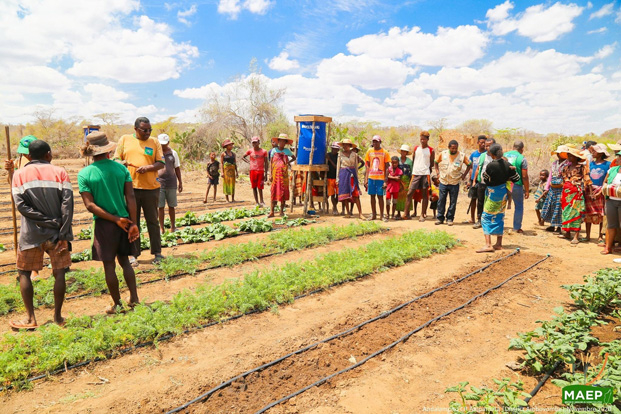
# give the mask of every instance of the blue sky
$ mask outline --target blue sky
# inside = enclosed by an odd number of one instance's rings
[[[569,134],[598,133],[621,125],[621,5],[616,2],[496,2],[341,0],[334,1],[230,0],[161,2],[129,0],[88,1],[60,0],[3,1],[0,5],[0,52],[4,58],[0,73],[0,123],[29,122],[37,109],[53,108],[57,116],[87,118],[102,112],[115,112],[128,122],[143,114],[157,121],[175,115],[179,121],[201,122],[199,110],[211,96],[228,94],[235,86],[235,76],[248,76],[249,62],[256,57],[263,78],[272,88],[287,88],[282,106],[288,117],[298,113],[321,113],[342,120],[378,121],[385,125],[428,125],[429,121],[445,117],[452,127],[467,119],[484,118],[492,120],[496,128],[517,127],[543,133],[558,132]]]

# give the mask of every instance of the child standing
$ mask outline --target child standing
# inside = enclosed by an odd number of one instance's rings
[[[211,151],[210,156],[210,160],[207,164],[207,168],[208,184],[205,196],[203,203],[207,203],[208,195],[212,185],[214,190],[213,195],[213,202],[217,201],[216,200],[216,196],[217,188],[219,182],[220,170],[220,163],[216,159],[216,153]]]
[[[439,178],[433,175],[431,179],[432,183],[429,189],[429,196],[430,208],[433,212],[433,219],[436,219],[437,214],[437,209],[439,197]]]
[[[549,171],[544,169],[540,171],[539,176],[540,182],[536,191],[534,195],[535,204],[535,210],[538,220],[538,224],[544,227],[545,223],[541,215],[541,211],[543,207],[548,192],[545,188],[548,180],[549,175]]]
[[[401,178],[404,172],[399,167],[399,157],[393,156],[391,159],[391,164],[388,168],[388,172],[386,188],[386,216],[382,219],[386,222],[389,217],[395,218],[396,212],[396,206],[401,186]],[[391,212],[391,203],[392,205],[392,215]]]

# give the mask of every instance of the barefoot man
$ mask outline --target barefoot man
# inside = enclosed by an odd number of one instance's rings
[[[61,312],[66,290],[65,276],[66,270],[71,266],[70,243],[73,238],[72,228],[73,208],[73,192],[69,177],[65,169],[51,164],[52,156],[51,148],[45,141],[37,140],[30,143],[29,150],[30,162],[15,172],[12,185],[12,191],[16,206],[22,216],[17,258],[17,267],[20,278],[20,288],[27,314],[27,319],[22,321],[10,321],[10,326],[15,329],[36,329],[38,325],[35,316],[33,302],[33,287],[31,279],[31,272],[41,270],[43,265],[43,252],[47,253],[50,258],[54,280],[54,322],[62,326],[64,322]]]

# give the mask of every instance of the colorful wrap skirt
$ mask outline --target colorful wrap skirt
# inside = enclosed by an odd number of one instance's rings
[[[503,235],[504,229],[504,219],[507,202],[507,186],[505,182],[504,184],[492,187],[488,186],[486,189],[486,196],[481,221],[482,228],[485,235],[495,235],[499,236]]]
[[[601,187],[595,186],[588,187],[584,198],[585,200],[585,215],[584,219],[585,223],[598,224],[602,223],[604,215],[605,200],[605,196],[602,192],[597,196],[593,198],[591,196],[593,193],[601,190]]]
[[[223,166],[224,173],[223,174],[223,193],[226,195],[234,195],[235,191],[236,173],[236,165],[225,162]]]
[[[279,153],[274,153],[272,160],[272,169],[271,198],[272,202],[284,202],[289,200],[290,195],[287,156]]]
[[[561,197],[562,221],[562,227],[563,231],[579,231],[584,217],[585,210],[584,193],[581,187],[577,186],[567,180],[563,187]]]
[[[338,188],[338,201],[345,201],[350,200],[354,197],[359,197],[360,193],[360,189],[356,169],[353,167],[349,168],[344,168],[340,169],[339,173]]]

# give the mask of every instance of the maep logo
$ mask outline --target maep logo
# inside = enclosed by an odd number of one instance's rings
[[[609,387],[597,387],[585,385],[572,385],[570,386],[563,387],[562,392],[562,400],[563,404],[592,404],[596,403],[601,404],[613,404],[613,389]]]

